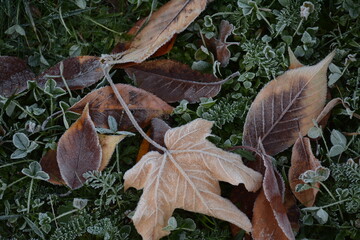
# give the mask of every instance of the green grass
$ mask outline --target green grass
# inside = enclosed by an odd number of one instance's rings
[[[216,121],[212,141],[223,148],[241,145],[242,130],[247,111],[252,101],[263,86],[272,79],[286,71],[288,66],[287,47],[292,49],[302,63],[309,65],[316,63],[335,48],[337,53],[333,62],[337,67],[330,68],[330,79],[335,82],[330,88],[331,98],[340,97],[346,101],[355,112],[359,114],[360,92],[360,36],[360,5],[354,0],[311,0],[315,10],[306,19],[301,17],[300,11],[303,1],[291,0],[257,0],[250,3],[246,0],[214,0],[188,29],[179,35],[172,51],[163,57],[180,61],[204,72],[213,72],[217,65],[212,54],[205,55],[200,48],[203,37],[217,36],[221,19],[226,19],[236,27],[230,41],[239,42],[239,46],[230,46],[232,60],[227,67],[215,71],[216,76],[224,77],[239,70],[241,76],[226,83],[217,97],[205,100],[199,104],[175,103],[176,110],[172,117],[172,127],[183,124],[199,117]],[[54,147],[65,129],[62,116],[52,119],[42,131],[40,127],[46,119],[56,111],[61,111],[60,103],[70,105],[75,101],[69,95],[51,96],[31,83],[28,91],[8,99],[0,99],[0,239],[140,239],[129,217],[134,209],[141,193],[133,189],[123,192],[122,174],[134,164],[140,140],[140,136],[130,137],[121,142],[106,171],[101,174],[95,173],[89,175],[90,183],[77,190],[71,192],[65,187],[54,186],[31,175],[22,175],[22,170],[29,167],[31,162],[40,160],[41,156]],[[38,73],[62,60],[71,56],[108,54],[117,42],[128,38],[126,33],[138,19],[150,13],[152,1],[102,1],[98,0],[80,1],[38,1],[0,0],[0,55],[16,56],[26,60],[34,72]],[[352,117],[339,105],[334,110],[327,126],[323,132],[323,138],[313,143],[317,158],[332,171],[329,179],[323,182],[331,194],[326,191],[319,192],[316,207],[341,202],[325,209],[330,219],[324,224],[310,211],[301,211],[301,227],[297,239],[360,239],[360,168],[346,166],[348,158],[359,163],[360,153],[360,139],[358,135],[346,136],[347,141],[346,150],[339,155],[329,158],[327,154],[332,145],[330,138],[332,130],[351,133],[360,131],[359,121]],[[177,210],[175,216],[179,227],[173,230],[168,239],[216,239],[231,239],[228,223],[198,214]],[[11,155],[17,150],[12,141],[15,133],[23,133],[31,141],[37,144],[36,148],[29,147],[26,157],[12,160]],[[289,150],[275,157],[277,161],[280,172],[288,172],[291,151]],[[130,82],[122,70],[118,70],[114,78],[116,82]],[[79,99],[97,86],[72,92],[73,97]],[[184,230],[182,226],[193,222],[197,225],[195,231]],[[230,196],[230,186],[223,184],[223,195]],[[64,115],[69,123],[75,122],[76,116]],[[167,1],[162,0],[157,2],[157,8]],[[116,171],[119,158],[121,173]],[[85,2],[87,6],[83,9],[77,6]],[[339,218],[339,208],[343,214]]]

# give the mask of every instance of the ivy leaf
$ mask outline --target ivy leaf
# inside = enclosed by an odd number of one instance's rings
[[[251,232],[251,224],[248,218],[229,201],[220,196],[220,190],[219,181],[224,181],[236,185],[242,182],[249,191],[257,191],[261,185],[262,175],[245,166],[240,156],[220,149],[205,139],[210,135],[210,132],[213,123],[202,119],[197,119],[183,126],[168,130],[165,135],[165,144],[168,150],[163,154],[153,151],[147,154],[132,168],[124,174],[124,188],[133,187],[144,190],[132,219],[137,230],[144,239],[158,239],[170,233],[163,230],[175,209],[179,208],[212,216],[228,221],[242,228],[247,232]]]

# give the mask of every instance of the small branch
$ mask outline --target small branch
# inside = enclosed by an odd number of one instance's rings
[[[146,134],[139,125],[131,112],[123,98],[121,96],[114,83],[113,82],[109,73],[111,66],[107,64],[106,64],[102,66],[102,69],[106,78],[114,92],[114,93],[121,105],[124,109],[130,120],[134,126],[137,131],[139,132],[142,137],[155,147],[164,152],[170,154],[168,150],[154,141],[148,136]]]

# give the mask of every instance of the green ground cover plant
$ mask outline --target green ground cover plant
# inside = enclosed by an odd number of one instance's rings
[[[329,67],[328,88],[332,98],[340,98],[350,107],[335,106],[326,128],[313,127],[310,132],[314,154],[325,168],[326,175],[303,176],[307,183],[320,182],[321,186],[314,207],[305,207],[298,203],[301,210],[299,231],[295,239],[360,239],[360,124],[353,114],[359,114],[360,92],[360,62],[358,58],[360,47],[360,5],[356,0],[310,1],[288,0],[215,0],[210,2],[202,14],[183,32],[178,35],[172,50],[160,58],[176,60],[188,65],[193,69],[223,78],[239,71],[240,75],[226,82],[217,96],[212,98],[203,98],[200,103],[190,103],[186,100],[172,104],[174,111],[168,120],[174,128],[198,118],[214,121],[213,134],[209,139],[219,147],[225,149],[241,145],[243,128],[247,112],[259,91],[271,80],[285,72],[289,66],[287,47],[293,49],[295,55],[303,64],[314,65],[336,48],[336,55]],[[138,135],[125,138],[118,146],[107,168],[102,172],[95,171],[86,173],[87,182],[82,188],[71,190],[64,186],[56,186],[46,182],[49,176],[42,170],[38,162],[47,151],[56,148],[56,144],[68,126],[75,122],[79,115],[64,111],[88,93],[107,84],[106,80],[81,90],[68,91],[57,87],[50,79],[43,88],[30,81],[25,92],[6,98],[0,96],[0,239],[141,239],[130,219],[142,193],[133,189],[124,191],[123,174],[134,165],[141,139]],[[121,1],[82,0],[70,1],[48,1],[0,0],[0,56],[15,56],[25,60],[36,74],[69,57],[109,54],[117,42],[129,40],[127,32],[137,20],[147,16],[168,1],[135,0]],[[164,239],[242,239],[244,231],[232,236],[228,223],[211,217],[177,209],[165,228],[172,233]],[[219,36],[222,19],[228,21],[235,26],[227,41],[237,43],[229,46],[230,58],[227,66],[222,66],[206,42],[210,38]],[[275,165],[285,179],[290,166],[291,149],[275,156]],[[134,83],[121,68],[112,73],[115,83]],[[231,194],[231,186],[224,183],[222,187],[222,195],[228,198]],[[237,150],[248,161],[255,160],[249,151]],[[64,113],[51,118],[56,111]]]

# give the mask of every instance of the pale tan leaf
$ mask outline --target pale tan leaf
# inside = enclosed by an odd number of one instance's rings
[[[199,15],[205,8],[208,0],[172,0],[163,5],[162,7],[152,14],[147,23],[138,33],[132,41],[128,49],[121,53],[113,55],[107,55],[103,56],[103,61],[108,64],[116,64],[132,62],[138,63],[142,62],[153,54],[162,46],[166,43],[177,33],[179,33],[186,29]]]
[[[289,63],[290,61],[289,69],[293,69],[301,67],[305,66],[296,58],[296,57],[290,47],[288,48],[289,58]]]
[[[101,146],[102,152],[102,158],[100,166],[98,170],[101,171],[105,169],[105,168],[108,164],[118,143],[123,140],[126,136],[127,135],[110,135],[98,134],[99,140]]]
[[[264,146],[266,153],[272,156],[290,147],[297,140],[299,131],[303,137],[313,125],[313,119],[316,119],[325,105],[327,89],[327,79],[326,74],[328,66],[335,54],[334,51],[323,60],[314,66],[307,66],[295,68],[288,71],[270,82],[260,92],[252,104],[248,113],[244,127],[243,140],[243,145],[257,148],[259,137]]]
[[[219,181],[224,181],[236,185],[243,183],[248,191],[256,191],[261,187],[262,175],[244,165],[240,156],[220,149],[206,139],[209,135],[213,123],[202,119],[197,119],[181,127],[168,130],[165,135],[165,144],[168,150],[163,154],[156,152],[149,152],[131,169],[124,174],[124,188],[133,187],[144,190],[132,219],[138,232],[142,235],[143,239],[158,239],[169,234],[169,232],[162,230],[175,209],[179,208],[212,216],[232,223],[242,228],[247,232],[251,232],[251,224],[248,218],[228,200],[220,196],[220,190]]]

